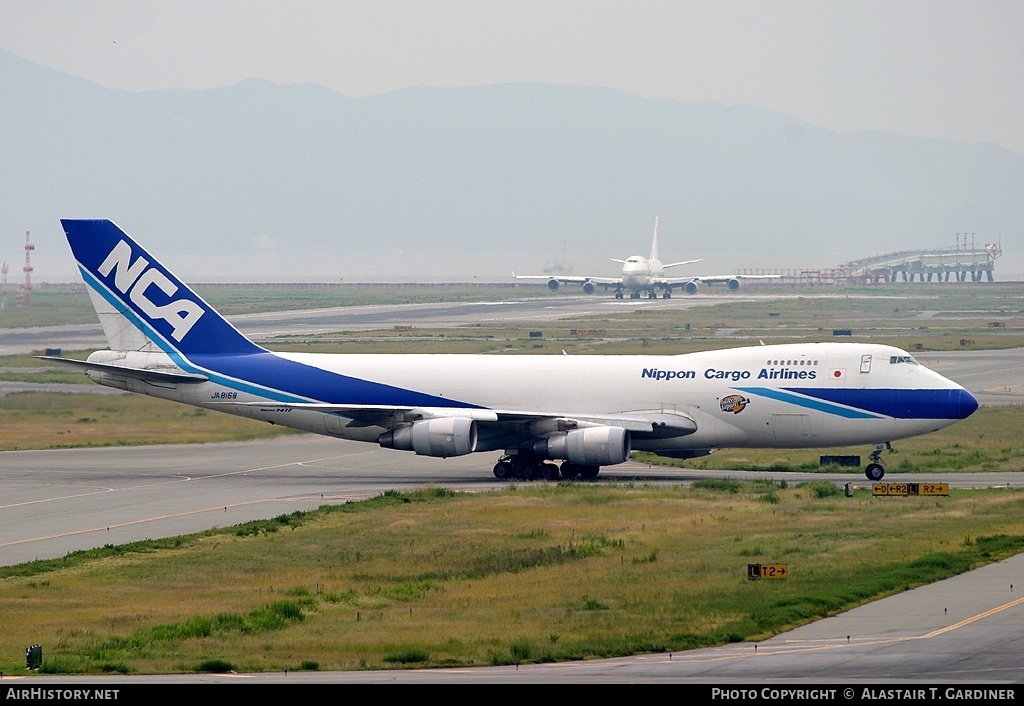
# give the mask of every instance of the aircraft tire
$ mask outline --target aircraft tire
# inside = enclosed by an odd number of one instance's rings
[[[565,462],[561,464],[560,472],[562,477],[568,479],[574,479],[580,474],[580,467],[575,464]]]
[[[505,461],[499,461],[493,468],[493,473],[495,477],[501,480],[507,480],[513,477],[513,469],[512,464]]]
[[[545,480],[555,480],[559,479],[560,475],[559,467],[555,464],[546,462],[541,464],[540,471],[540,477]]]
[[[581,466],[579,474],[581,478],[586,479],[593,479],[597,477],[600,471],[600,466]]]
[[[527,462],[525,463],[516,463],[514,469],[514,474],[517,479],[528,480],[532,480],[537,474],[537,467],[535,463],[531,462]]]
[[[865,473],[867,479],[875,482],[880,481],[884,476],[884,467],[877,463],[873,463],[866,466]]]

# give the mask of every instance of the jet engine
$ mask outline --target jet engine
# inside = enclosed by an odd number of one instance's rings
[[[557,279],[552,278],[548,281],[547,285],[550,291],[554,292],[558,290],[560,285]]]
[[[549,458],[566,460],[571,463],[589,466],[614,465],[628,460],[631,450],[631,438],[627,429],[619,427],[600,426],[578,429],[556,435],[534,444],[534,452]]]
[[[694,281],[689,281],[682,285],[683,290],[688,294],[692,295],[696,294],[698,290],[698,284]]]
[[[591,282],[588,281],[583,283],[582,288],[583,292],[588,295],[593,294],[595,290],[595,285]]]
[[[439,457],[459,456],[474,452],[477,445],[477,429],[475,420],[457,417],[423,420],[397,427],[382,434],[377,440],[381,447],[402,450],[410,450],[420,455]]]
[[[727,282],[727,286],[729,290],[734,291],[738,290],[740,287],[740,283],[739,279],[734,278],[730,278]]]

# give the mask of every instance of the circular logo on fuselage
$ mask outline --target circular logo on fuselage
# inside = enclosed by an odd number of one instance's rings
[[[722,398],[720,404],[722,411],[737,414],[744,410],[749,402],[749,399],[743,397],[742,395],[734,394]]]

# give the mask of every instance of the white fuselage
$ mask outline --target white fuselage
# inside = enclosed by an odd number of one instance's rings
[[[663,275],[664,268],[661,261],[634,255],[627,259],[623,265],[622,274],[623,287],[639,290],[651,287],[659,277]]]
[[[543,413],[567,417],[638,412],[680,414],[696,421],[696,433],[668,438],[633,441],[634,449],[671,450],[734,447],[824,447],[880,443],[941,429],[971,413],[976,404],[961,416],[946,409],[929,417],[929,400],[964,394],[968,407],[974,399],[955,383],[916,363],[902,350],[883,345],[815,343],[752,347],[669,356],[547,356],[323,354],[280,353],[275,355],[303,366],[451,401],[453,407]],[[129,380],[127,389],[307,430],[362,441],[377,441],[384,428],[353,422],[342,415],[289,407],[273,394],[271,380],[266,395],[259,390],[260,381],[251,379],[240,385],[230,381],[212,381],[199,384],[157,385]],[[887,410],[886,404],[906,394],[905,406]],[[326,389],[318,401],[343,402]],[[102,374],[89,373],[98,383],[113,384]],[[866,412],[860,398],[883,409]],[[498,447],[482,439],[479,451]]]

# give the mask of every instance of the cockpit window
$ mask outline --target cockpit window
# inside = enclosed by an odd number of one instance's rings
[[[912,356],[906,355],[901,356],[890,356],[890,364],[900,364],[905,363],[909,364],[918,365],[919,363]]]

